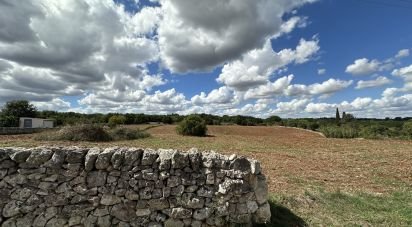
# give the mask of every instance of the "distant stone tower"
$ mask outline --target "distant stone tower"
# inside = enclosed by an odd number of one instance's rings
[[[339,121],[340,121],[341,118],[340,117],[339,109],[337,107],[336,109],[336,120]]]

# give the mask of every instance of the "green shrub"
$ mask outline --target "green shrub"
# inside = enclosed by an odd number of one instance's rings
[[[412,140],[412,120],[408,120],[410,121],[405,122],[402,127],[402,131],[403,135],[407,137],[407,138],[411,138]]]
[[[362,138],[368,138],[372,139],[385,138],[389,136],[389,128],[382,125],[374,124],[376,125],[367,126],[362,128],[360,133]]]
[[[109,133],[114,140],[131,140],[145,138],[150,137],[150,135],[148,132],[140,130],[141,129],[133,129],[123,127],[112,129]]]
[[[131,140],[150,137],[150,133],[143,131],[139,129],[131,129],[122,127],[113,129],[108,131],[103,127],[99,125],[87,124],[83,124],[85,125],[67,126],[64,127],[58,131],[48,132],[40,134],[35,137],[36,140],[46,140],[81,141],[100,142],[104,141],[121,140]]]
[[[298,128],[307,129],[308,124],[305,120],[301,120],[297,122],[297,126]]]
[[[307,128],[313,131],[317,131],[315,130],[319,129],[320,125],[316,122],[310,122],[309,124],[308,122],[308,127]]]
[[[331,138],[355,138],[359,137],[359,133],[357,129],[347,126],[340,126],[342,127],[336,126],[322,126],[319,131],[323,133],[326,137]]]
[[[0,127],[18,127],[19,123],[19,119],[17,117],[13,116],[9,116],[0,114]]]
[[[269,118],[265,119],[266,124],[271,125],[279,125],[282,120],[279,116],[270,116]]]
[[[121,115],[114,115],[110,117],[108,121],[109,127],[113,128],[117,126],[117,125],[124,124],[126,121],[126,117]]]
[[[89,125],[66,126],[56,132],[50,133],[51,132],[38,135],[35,139],[40,140],[56,140],[77,141],[89,141],[93,142],[106,141],[111,141],[112,137],[109,134],[102,126],[89,124]]]
[[[205,136],[207,132],[207,127],[205,121],[200,117],[196,115],[189,115],[189,116],[179,123],[179,124],[176,128],[178,134],[192,136]]]

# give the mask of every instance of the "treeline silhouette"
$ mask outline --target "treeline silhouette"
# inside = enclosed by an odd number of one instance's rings
[[[372,118],[364,118],[345,112],[340,113],[337,108],[335,117],[327,118],[301,118],[297,119],[287,118],[282,119],[278,116],[273,116],[266,118],[262,118],[238,115],[234,116],[225,115],[221,116],[202,113],[197,115],[205,121],[207,125],[240,125],[244,126],[273,125],[295,127],[322,132],[326,137],[343,138],[391,138],[412,139],[412,117],[400,117],[380,119]],[[113,123],[126,125],[139,124],[176,124],[182,121],[188,115],[170,114],[163,115],[159,114],[129,113],[98,113],[90,114],[71,112],[45,111],[38,111],[35,106],[24,100],[17,100],[6,103],[0,113],[0,127],[18,127],[18,121],[19,117],[33,117],[53,119],[56,126],[87,124],[99,124],[110,125],[115,119],[120,121]]]

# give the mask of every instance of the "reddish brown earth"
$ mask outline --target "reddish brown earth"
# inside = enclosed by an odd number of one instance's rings
[[[0,136],[0,146],[32,146],[57,144],[62,145],[99,146],[105,147],[110,146],[131,146],[142,147],[187,149],[194,147],[204,150],[215,150],[222,153],[235,153],[258,159],[262,164],[264,171],[268,178],[268,182],[271,192],[300,193],[308,188],[319,186],[328,190],[358,191],[374,193],[384,193],[391,192],[403,187],[412,187],[412,141],[392,140],[337,139],[324,138],[321,134],[292,128],[255,126],[209,126],[209,137],[186,137],[175,134],[175,126],[169,125],[152,128],[147,130],[152,134],[152,138],[130,141],[122,141],[106,143],[46,142],[33,140],[33,135]],[[146,126],[132,126],[136,127],[148,127]]]

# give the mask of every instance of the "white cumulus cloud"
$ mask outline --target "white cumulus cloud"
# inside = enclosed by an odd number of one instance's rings
[[[242,60],[237,60],[224,65],[221,73],[217,79],[218,82],[223,84],[236,90],[243,91],[269,82],[269,77],[277,70],[291,63],[301,64],[309,60],[311,56],[317,53],[320,48],[318,39],[308,41],[302,38],[295,50],[289,49],[284,49],[276,53],[272,48],[270,41],[267,41],[263,49],[253,50],[244,55]]]
[[[380,76],[373,80],[361,80],[357,82],[357,86],[354,88],[359,89],[375,87],[378,87],[392,83],[392,80],[388,79],[389,78],[382,76]]]
[[[379,70],[380,62],[377,60],[370,60],[366,58],[360,58],[362,59],[358,59],[352,64],[347,66],[345,71],[353,75],[365,75],[372,74],[378,71]]]

